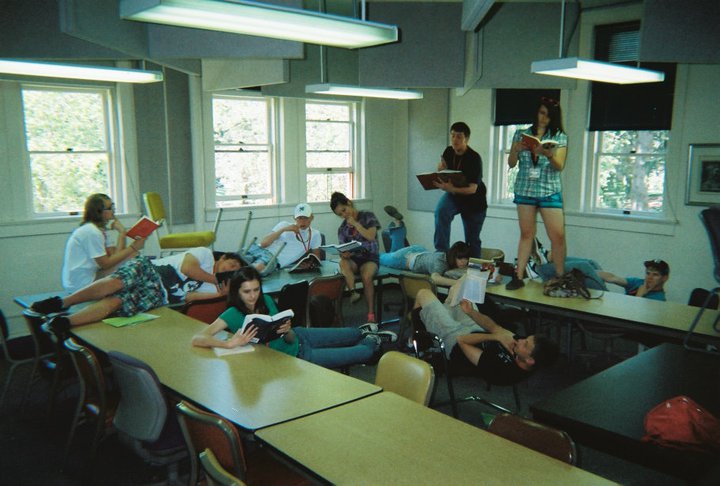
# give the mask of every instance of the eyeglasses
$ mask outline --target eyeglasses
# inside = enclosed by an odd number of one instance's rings
[[[116,207],[114,203],[113,203],[109,206],[111,207],[104,207],[103,210],[110,211],[114,211]]]
[[[552,98],[546,97],[541,97],[540,99],[541,103],[550,105],[551,106],[555,107],[559,106],[559,102],[556,100]]]

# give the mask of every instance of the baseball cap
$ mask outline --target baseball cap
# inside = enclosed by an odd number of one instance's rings
[[[657,270],[660,274],[664,276],[668,275],[670,271],[669,266],[666,262],[660,259],[656,259],[652,260],[644,261],[644,266],[647,268],[651,268]]]
[[[312,210],[310,205],[306,203],[299,203],[295,208],[294,212],[294,216],[295,218],[302,217],[311,217],[312,215]]]

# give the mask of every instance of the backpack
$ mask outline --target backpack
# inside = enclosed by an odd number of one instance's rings
[[[704,408],[689,397],[681,395],[671,398],[656,406],[646,414],[644,422],[646,434],[641,441],[654,443],[661,446],[701,452],[720,452],[720,421]]]
[[[591,295],[585,283],[586,275],[580,269],[574,268],[562,276],[548,281],[544,287],[543,293],[548,296],[555,297],[574,297],[579,295],[586,299],[592,299]]]

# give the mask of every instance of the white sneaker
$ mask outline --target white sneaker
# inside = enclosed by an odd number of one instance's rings
[[[361,298],[362,297],[360,293],[358,292],[352,292],[351,296],[350,297],[350,303],[353,304],[357,303]]]
[[[531,265],[529,262],[526,266],[526,273],[528,277],[532,280],[536,280],[541,279],[540,275],[535,271],[535,265]]]
[[[363,334],[372,333],[377,333],[379,330],[378,324],[373,322],[369,322],[361,325],[357,327]]]

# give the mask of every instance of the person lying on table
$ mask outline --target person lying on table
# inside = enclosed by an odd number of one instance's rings
[[[444,304],[429,290],[421,289],[416,296],[415,309],[420,308],[420,317],[427,330],[438,335],[445,342],[445,351],[454,374],[478,375],[489,382],[500,385],[517,383],[529,376],[531,372],[541,367],[553,365],[559,353],[557,344],[545,337],[532,335],[525,338],[519,338],[486,315],[480,313],[470,301],[464,299],[456,306],[450,306],[454,294],[459,291],[459,283],[452,287]]]
[[[252,244],[245,255],[246,260],[263,275],[267,275],[273,272],[277,267],[284,268],[289,267],[307,254],[312,253],[320,258],[321,233],[312,229],[311,224],[314,218],[311,206],[306,203],[299,203],[294,210],[294,223],[282,221],[275,225],[270,233],[263,238],[260,244]],[[285,246],[279,253],[274,265],[266,266],[284,242]]]
[[[619,277],[611,273],[602,271],[596,272],[604,281],[618,285],[625,289],[625,294],[640,297],[656,300],[666,301],[666,297],[664,285],[669,278],[670,267],[665,261],[658,259],[645,261],[644,264],[646,270],[644,279],[631,277]]]
[[[99,321],[113,314],[120,316],[131,316],[164,305],[217,297],[225,294],[225,288],[218,285],[215,274],[240,269],[243,262],[237,253],[227,253],[216,261],[210,248],[198,247],[163,258],[153,260],[140,256],[126,262],[110,275],[95,282],[63,298],[57,296],[33,303],[30,310],[44,314],[59,313],[73,305],[85,302],[96,301],[79,311],[68,316],[63,315],[55,316],[47,324],[56,334],[61,335],[71,327]]]
[[[421,245],[412,245],[393,252],[380,254],[380,264],[392,268],[430,275],[431,279],[435,284],[449,287],[456,283],[458,278],[463,275],[455,276],[452,271],[449,275],[445,273],[455,269],[467,270],[471,248],[465,242],[457,241],[446,251],[429,251]]]
[[[364,325],[362,329],[353,327],[335,328],[308,328],[302,327],[292,328],[292,324],[289,320],[277,329],[278,337],[268,342],[268,347],[328,368],[340,368],[351,365],[365,363],[371,360],[384,341],[393,342],[397,340],[397,336],[390,331],[377,331],[377,326]],[[192,345],[200,347],[210,347],[231,348],[247,345],[255,336],[258,330],[252,325],[248,325],[244,331],[242,329],[245,317],[250,314],[260,314],[273,315],[279,312],[273,299],[263,293],[260,274],[255,268],[247,266],[240,269],[230,280],[228,295],[229,308],[217,319],[192,338]],[[231,333],[229,340],[221,340],[215,336],[224,329]]]

